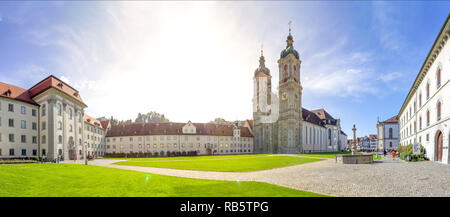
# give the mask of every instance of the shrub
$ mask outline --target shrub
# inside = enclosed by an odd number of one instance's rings
[[[420,147],[421,151],[420,154],[413,154],[413,145],[411,144],[404,146],[398,146],[396,150],[397,153],[400,153],[399,158],[406,161],[421,161],[426,160],[424,157],[424,150],[423,146]]]

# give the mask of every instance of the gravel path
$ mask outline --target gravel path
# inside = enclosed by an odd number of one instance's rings
[[[376,163],[370,164],[345,165],[335,163],[334,159],[291,166],[260,171],[246,172],[225,172],[201,171],[161,168],[120,165],[110,164],[121,160],[95,160],[88,163],[94,165],[165,175],[204,179],[236,181],[260,181],[301,190],[336,196],[371,196],[375,197],[380,196],[391,196],[436,197],[441,196],[450,197],[450,165],[447,165],[428,161],[422,162],[404,162],[398,159],[392,160],[392,157],[386,157]]]

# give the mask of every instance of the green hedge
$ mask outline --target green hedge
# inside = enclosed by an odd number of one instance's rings
[[[413,154],[413,145],[411,144],[404,146],[398,146],[396,150],[397,153],[400,153],[399,158],[406,161],[422,161],[426,160],[424,157],[424,149],[422,145],[421,146],[421,153],[419,154]],[[408,157],[409,156],[411,157]]]

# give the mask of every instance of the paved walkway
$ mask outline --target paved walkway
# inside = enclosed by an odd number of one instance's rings
[[[249,172],[225,172],[201,171],[161,168],[120,165],[110,164],[120,160],[98,160],[90,161],[89,164],[94,165],[158,174],[183,177],[218,180],[238,181],[260,181],[296,189],[336,196],[392,196],[396,197],[401,196],[412,196],[416,197],[431,196],[441,196],[450,197],[450,165],[446,165],[429,161],[421,162],[405,162],[388,156],[372,164],[359,164],[355,165],[345,164],[336,164],[334,159],[266,170]]]

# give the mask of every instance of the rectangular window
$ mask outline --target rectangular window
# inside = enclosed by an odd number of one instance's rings
[[[14,127],[14,119],[9,119],[9,127]]]
[[[42,122],[42,130],[46,130],[46,122]]]
[[[46,144],[46,136],[44,136],[46,135],[42,136],[42,144]]]
[[[26,143],[26,135],[21,135],[21,141],[22,143]]]
[[[32,142],[33,144],[37,144],[37,136],[33,136],[32,138]]]
[[[9,154],[10,156],[14,156],[15,155],[14,150],[15,149],[9,149]]]
[[[32,109],[32,116],[36,116],[36,109]]]
[[[26,114],[26,108],[23,106],[21,106],[21,114]]]
[[[32,124],[32,130],[37,130],[37,124],[38,123],[34,122]]]
[[[8,111],[13,112],[14,112],[14,105],[12,104],[8,104]]]
[[[21,120],[21,127],[22,129],[26,129],[26,121],[25,120]]]
[[[9,142],[15,142],[14,135],[15,134],[9,134]]]
[[[21,152],[22,156],[26,156],[26,149],[22,149]]]
[[[426,141],[429,141],[429,134],[426,134]]]
[[[37,154],[37,150],[35,149],[33,149],[33,156],[36,156]]]

